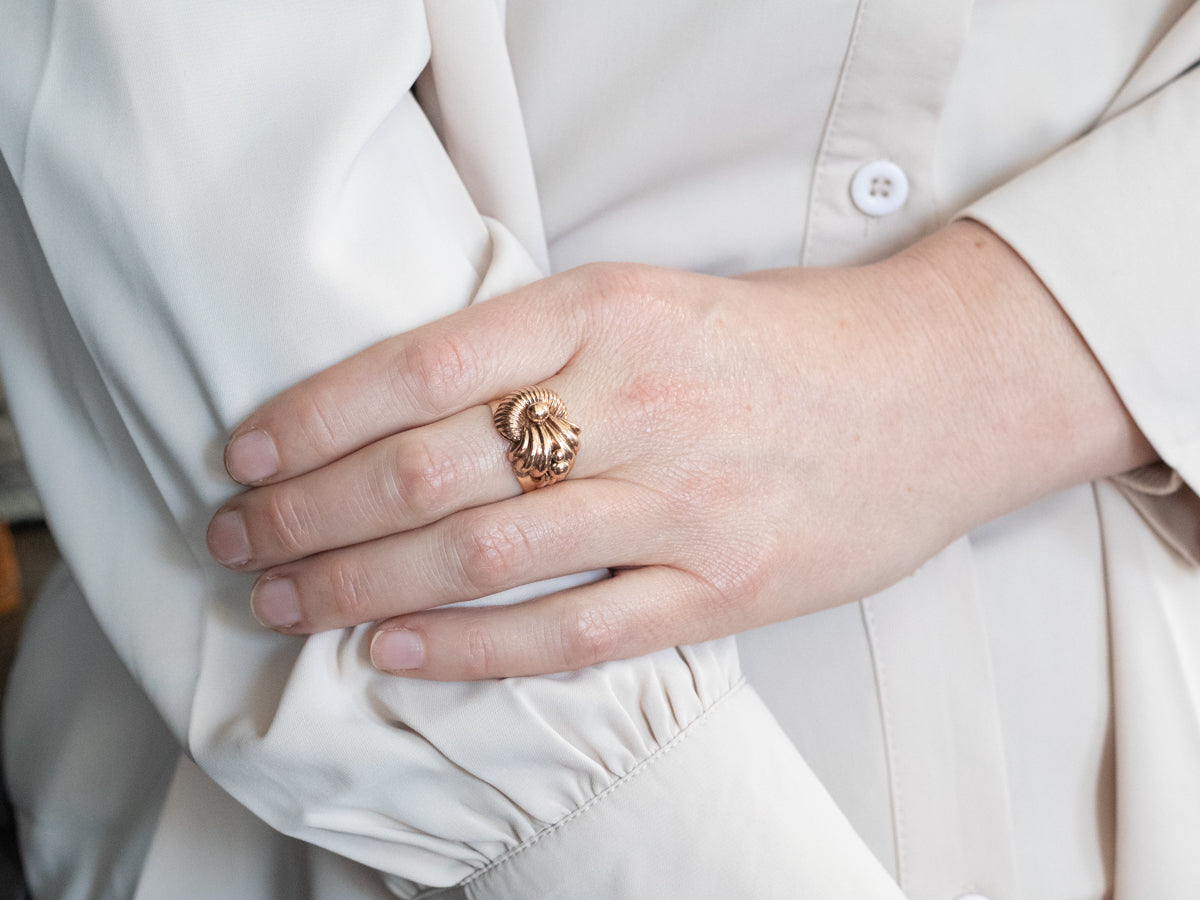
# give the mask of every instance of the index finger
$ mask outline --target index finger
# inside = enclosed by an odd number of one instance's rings
[[[561,370],[577,349],[580,332],[569,303],[562,302],[559,275],[380,342],[307,379],[271,399],[235,428],[225,448],[225,467],[234,480],[249,485],[271,483],[311,471],[390,434],[438,420],[516,388],[548,378]]]

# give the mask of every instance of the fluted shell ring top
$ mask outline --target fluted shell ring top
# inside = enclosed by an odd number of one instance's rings
[[[541,387],[527,387],[509,394],[500,400],[493,413],[493,422],[498,433],[511,443],[506,455],[524,492],[553,484],[566,478],[574,464],[580,443],[580,428],[567,420],[567,408],[562,399],[552,391]]]

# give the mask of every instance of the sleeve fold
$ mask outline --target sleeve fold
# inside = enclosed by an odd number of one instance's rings
[[[1081,333],[1133,417],[1161,458],[1180,478],[1140,470],[1115,480],[1155,530],[1190,561],[1200,562],[1200,502],[1195,493],[1200,484],[1200,374],[1196,348],[1200,345],[1200,182],[1197,164],[1200,154],[1200,70],[1192,68],[1134,104],[1122,98],[1121,111],[1035,167],[972,204],[961,214],[982,222],[1013,247],[1042,279]],[[1193,60],[1200,56],[1200,28],[1190,27],[1169,35],[1164,45],[1177,58],[1185,36],[1193,46]],[[1181,26],[1200,24],[1194,14],[1181,21]],[[1153,55],[1142,69],[1155,69]]]

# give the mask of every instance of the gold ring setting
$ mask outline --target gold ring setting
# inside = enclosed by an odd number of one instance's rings
[[[573,467],[580,445],[580,428],[568,420],[565,402],[554,392],[542,387],[530,386],[506,395],[493,407],[493,423],[498,433],[510,442],[506,456],[524,493],[557,483],[565,479]]]

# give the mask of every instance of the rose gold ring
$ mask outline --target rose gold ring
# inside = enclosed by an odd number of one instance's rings
[[[573,467],[580,445],[580,428],[567,420],[567,409],[563,400],[555,393],[543,387],[530,386],[511,393],[492,405],[494,426],[499,434],[511,443],[505,455],[524,493],[554,484],[565,479]]]

